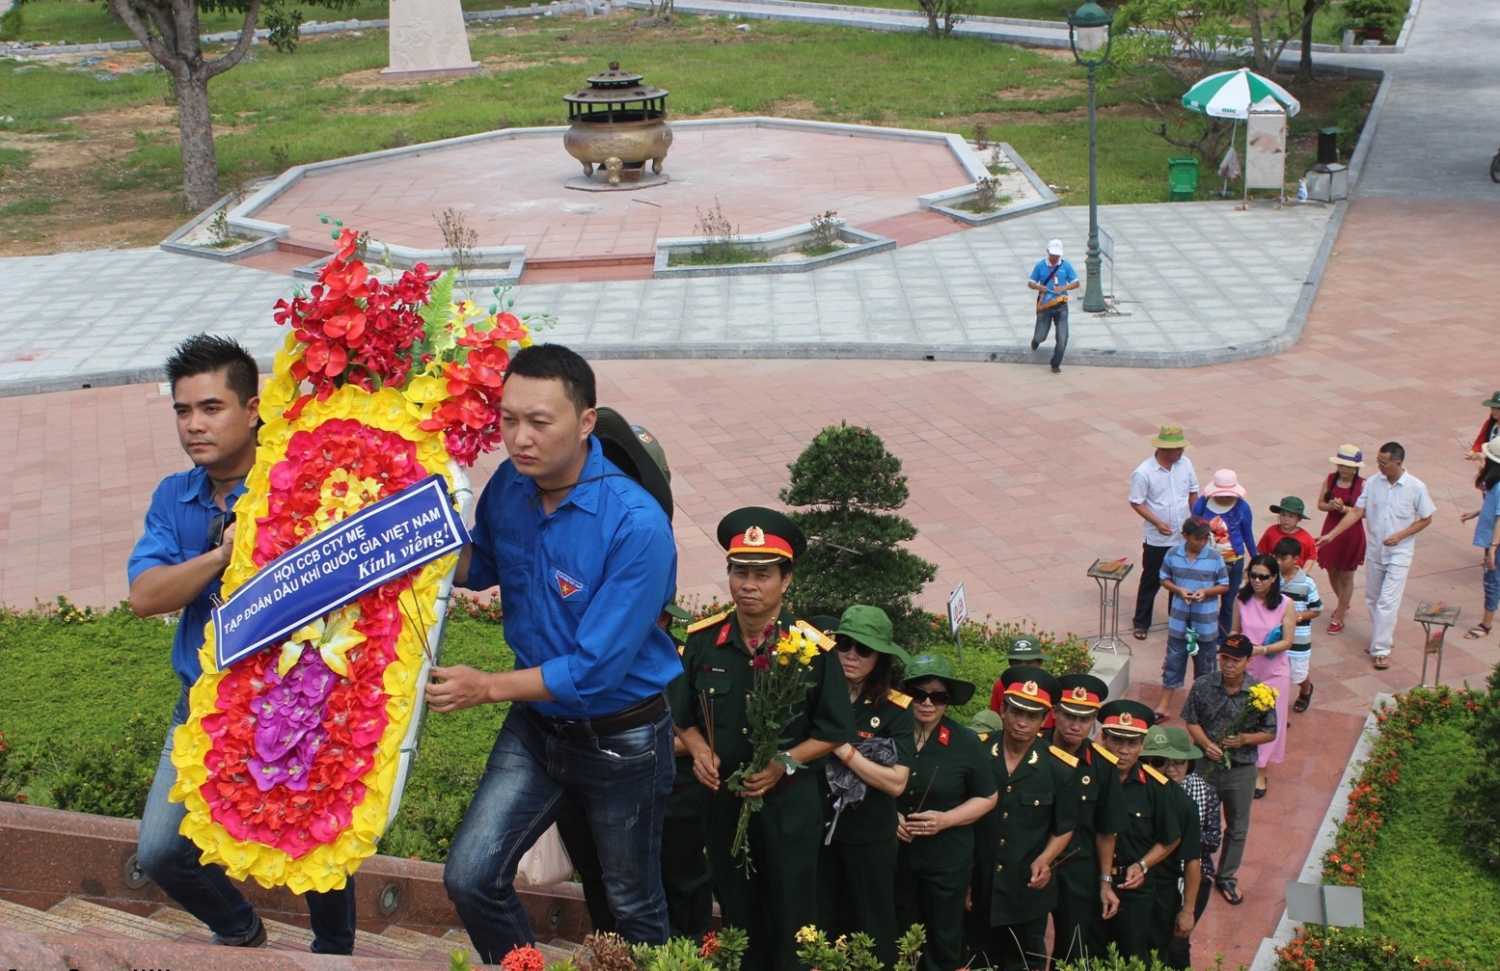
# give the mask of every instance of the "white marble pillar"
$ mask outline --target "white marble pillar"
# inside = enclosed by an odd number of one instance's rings
[[[390,0],[389,65],[381,74],[388,77],[450,76],[477,73],[480,65],[472,59],[465,31],[460,0]]]

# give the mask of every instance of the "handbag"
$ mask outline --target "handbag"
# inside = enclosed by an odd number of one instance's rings
[[[519,888],[548,886],[568,881],[573,875],[574,867],[562,841],[557,825],[553,823],[520,859],[513,885]]]

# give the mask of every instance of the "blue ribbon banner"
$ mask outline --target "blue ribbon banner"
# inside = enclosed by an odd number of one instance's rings
[[[268,645],[278,643],[303,626],[360,597],[368,591],[469,543],[469,534],[448,499],[446,479],[435,474],[305,540],[264,567],[213,612],[216,664],[221,670]]]

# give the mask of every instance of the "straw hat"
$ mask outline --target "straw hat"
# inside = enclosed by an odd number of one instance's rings
[[[1147,436],[1148,442],[1157,448],[1168,449],[1186,448],[1191,444],[1185,438],[1181,424],[1170,423],[1161,425],[1157,436]]]
[[[1351,444],[1344,444],[1338,447],[1337,454],[1328,460],[1332,463],[1338,465],[1357,468],[1362,468],[1364,464],[1361,450]]]
[[[1220,469],[1214,473],[1213,481],[1203,489],[1202,494],[1208,498],[1231,495],[1246,499],[1247,491],[1238,483],[1236,473],[1229,469]]]

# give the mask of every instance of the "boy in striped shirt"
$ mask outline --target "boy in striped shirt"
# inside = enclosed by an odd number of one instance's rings
[[[1306,711],[1310,704],[1314,687],[1309,678],[1310,654],[1312,643],[1312,620],[1321,613],[1323,606],[1316,586],[1311,577],[1298,563],[1304,549],[1296,537],[1287,537],[1277,541],[1273,549],[1281,574],[1281,592],[1292,600],[1296,615],[1292,647],[1287,652],[1290,668],[1290,682],[1300,690],[1291,710],[1298,713]]]

